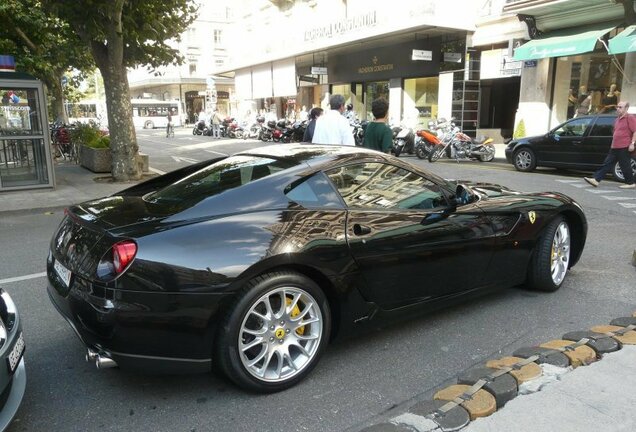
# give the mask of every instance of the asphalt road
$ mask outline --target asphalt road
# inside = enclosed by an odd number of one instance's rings
[[[438,162],[431,164],[406,155],[406,159],[448,178],[490,181],[525,191],[556,190],[574,197],[584,207],[589,223],[588,241],[582,258],[558,292],[550,294],[531,292],[516,287],[407,322],[380,329],[332,344],[313,373],[296,387],[274,395],[257,395],[241,391],[223,378],[212,374],[171,376],[134,375],[117,369],[99,370],[84,361],[84,350],[69,326],[54,309],[45,293],[44,265],[50,236],[63,214],[23,213],[0,216],[0,285],[12,295],[22,315],[27,349],[25,354],[28,378],[26,396],[10,431],[290,431],[356,431],[402,412],[415,401],[429,399],[435,390],[452,383],[460,372],[493,358],[511,354],[517,348],[559,338],[564,333],[610,322],[612,318],[629,314],[636,310],[636,271],[630,263],[632,251],[636,248],[636,191],[619,191],[615,182],[604,182],[601,189],[591,189],[578,174],[544,170],[529,174],[519,173],[504,163]],[[151,167],[165,171],[196,161],[258,145],[251,141],[231,140],[213,141],[208,137],[192,137],[190,130],[178,130],[176,139],[167,140],[160,131],[137,131],[141,150],[150,155]]]

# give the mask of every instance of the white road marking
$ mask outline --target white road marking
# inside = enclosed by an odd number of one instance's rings
[[[166,172],[160,170],[152,167],[149,167],[149,171],[153,172],[160,175],[166,174]]]
[[[557,182],[568,183],[575,183],[580,182],[580,179],[556,179]]]
[[[203,149],[207,148],[212,147],[219,144],[219,142],[215,140],[216,141],[212,141],[194,144],[187,145],[178,147],[178,150],[182,151],[189,150]]]
[[[636,204],[634,203],[617,203],[620,205],[624,207],[629,209],[636,208]]]
[[[218,152],[211,150],[203,150],[206,152],[215,154],[224,156],[228,155],[226,153]]]
[[[184,157],[171,156],[171,158],[177,162],[184,162],[192,164],[199,162],[198,160],[190,158]]]
[[[595,189],[589,189],[588,192],[596,194],[609,193],[620,193],[623,191],[617,190],[613,190]]]
[[[27,275],[17,277],[2,279],[0,279],[0,286],[1,284],[5,284],[27,280],[36,278],[45,277],[46,276],[46,272],[41,272],[43,273],[38,273]]]
[[[623,200],[636,200],[636,196],[632,197],[626,197],[608,196],[601,196],[604,198],[608,200],[614,201]]]

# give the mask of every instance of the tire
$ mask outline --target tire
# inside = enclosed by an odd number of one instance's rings
[[[619,181],[621,182],[625,182],[625,177],[622,171],[618,162],[616,162],[613,169],[612,173],[614,178]],[[636,178],[636,160],[635,158],[631,158],[631,166],[633,173],[634,178]]]
[[[571,243],[571,238],[570,229],[568,223],[562,216],[558,216],[545,228],[535,246],[528,271],[528,288],[535,290],[550,292],[558,290],[566,277],[569,266]]]
[[[284,271],[265,274],[252,280],[239,292],[235,301],[224,318],[217,338],[216,355],[220,369],[236,384],[246,389],[263,393],[280,391],[295,385],[306,377],[316,365],[328,342],[331,326],[330,308],[323,292],[315,282],[301,274],[289,271]],[[281,308],[284,297],[286,306]],[[301,319],[304,325],[296,325]]]
[[[487,155],[479,155],[479,161],[484,162],[490,162],[494,160],[495,156],[495,148],[493,144],[485,144],[484,147],[489,149],[490,153]]]
[[[415,151],[416,156],[420,159],[427,159],[428,155],[427,151],[424,146],[424,144],[420,144],[422,145],[418,145]]]
[[[514,152],[513,158],[513,163],[515,167],[518,171],[524,172],[528,172],[533,171],[536,167],[537,162],[536,157],[533,151],[530,148],[524,147]]]
[[[429,154],[428,157],[429,162],[434,162],[443,156],[445,152],[445,146],[442,144],[437,144]]]
[[[197,135],[196,130],[198,129],[194,128],[193,127],[192,133],[193,135]]]
[[[144,123],[144,129],[154,129],[154,123],[151,121],[149,120]]]
[[[399,139],[399,141],[397,141],[395,146],[394,149],[394,153],[395,157],[399,157],[404,147],[404,142]],[[400,141],[402,142],[402,145],[398,145]]]

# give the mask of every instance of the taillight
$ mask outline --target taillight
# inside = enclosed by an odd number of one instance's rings
[[[120,274],[128,265],[134,258],[136,254],[137,250],[137,245],[132,241],[124,241],[117,243],[112,247],[113,251],[113,261],[114,269],[116,274]]]
[[[137,246],[135,242],[130,240],[125,240],[114,244],[111,248],[102,258],[98,264],[96,271],[97,278],[105,281],[109,281],[114,279],[126,269],[136,256]]]

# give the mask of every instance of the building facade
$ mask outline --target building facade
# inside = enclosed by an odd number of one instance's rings
[[[179,42],[175,41],[171,44],[185,57],[185,64],[164,66],[151,73],[144,66],[130,71],[128,75],[131,97],[168,101],[177,100],[181,102],[182,119],[188,122],[194,122],[200,110],[209,111],[217,107],[223,115],[231,115],[237,108],[230,102],[230,95],[233,91],[233,79],[212,76],[213,70],[224,66],[227,61],[229,48],[228,29],[234,19],[232,2],[225,0],[196,0],[199,7],[199,16],[182,36]]]
[[[215,69],[214,74],[234,78],[236,91],[229,97],[236,100],[239,114],[268,113],[277,117],[295,117],[299,112],[315,106],[326,108],[329,95],[337,93],[344,95],[360,119],[371,119],[371,102],[378,97],[387,98],[390,104],[389,116],[395,124],[401,121],[424,124],[431,118],[456,116],[465,129],[475,130],[478,116],[479,92],[474,76],[465,72],[465,66],[477,67],[476,58],[467,55],[466,38],[475,30],[474,21],[476,3],[459,0],[438,0],[423,2],[400,0],[390,2],[371,0],[272,1],[264,0],[243,0],[236,3],[236,20],[228,36],[237,49],[229,50],[227,66]]]

